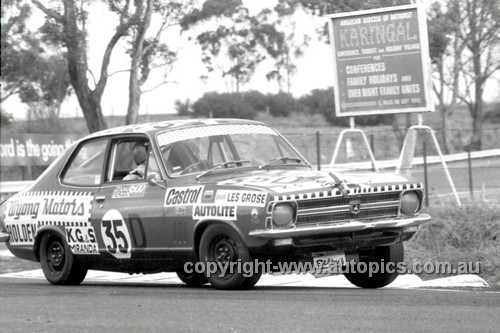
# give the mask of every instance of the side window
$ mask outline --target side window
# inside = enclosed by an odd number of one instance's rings
[[[124,181],[141,180],[146,178],[146,169],[151,168],[157,172],[159,172],[157,164],[150,148],[150,144],[148,140],[138,138],[134,139],[122,139],[113,141],[106,177],[106,181]]]
[[[85,186],[99,185],[101,182],[101,177],[104,161],[104,157],[108,141],[107,137],[106,139],[100,139],[87,142],[81,145],[73,155],[62,177],[62,182],[67,184]]]
[[[148,165],[147,172],[148,174],[152,173],[156,173],[160,174],[160,171],[154,154],[152,150],[150,150],[149,155]]]

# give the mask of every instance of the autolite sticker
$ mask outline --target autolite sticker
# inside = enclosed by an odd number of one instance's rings
[[[253,206],[264,207],[267,197],[267,193],[258,191],[246,191],[224,190],[217,190],[215,198],[215,204],[231,204],[241,206]]]
[[[92,203],[94,196],[91,192],[46,191],[40,192],[26,192],[20,193],[8,200],[5,212],[5,226],[10,236],[10,243],[13,245],[29,245],[34,243],[36,233],[41,226],[46,225],[71,226],[87,226],[89,223]]]
[[[236,220],[237,214],[237,206],[221,205],[197,205],[193,207],[193,220],[199,220],[211,218],[215,218],[219,220]]]
[[[168,189],[166,194],[165,205],[170,207],[183,205],[184,206],[189,205],[193,205],[201,202],[204,186],[190,186],[188,187],[182,187],[172,188]]]

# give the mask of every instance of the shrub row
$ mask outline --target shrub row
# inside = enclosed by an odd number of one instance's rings
[[[348,117],[339,118],[335,116],[335,110],[333,93],[333,89],[328,89],[317,89],[304,96],[297,98],[290,94],[282,92],[275,94],[264,94],[257,91],[253,91],[238,93],[225,93],[211,92],[205,94],[191,105],[188,100],[184,103],[179,101],[176,102],[176,108],[179,115],[189,115],[196,117],[233,118],[255,119],[258,113],[267,113],[276,117],[286,117],[294,113],[310,115],[318,114],[322,114],[328,122],[337,126],[348,126]],[[358,125],[373,126],[384,124],[391,124],[393,120],[393,115],[384,115],[380,116],[370,116],[357,119]]]

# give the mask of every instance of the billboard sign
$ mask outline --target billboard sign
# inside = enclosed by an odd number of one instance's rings
[[[408,5],[329,15],[330,39],[334,62],[334,81],[335,111],[337,116],[351,116],[395,113],[435,111],[431,96],[432,86],[425,10],[422,6]]]
[[[0,150],[1,166],[30,166],[34,165],[41,166],[47,166],[64,152],[64,151],[81,136],[69,134],[40,134],[3,132],[2,130],[1,137]]]

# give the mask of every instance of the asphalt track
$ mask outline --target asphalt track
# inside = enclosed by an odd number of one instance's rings
[[[404,290],[392,289],[370,290],[343,288],[260,287],[247,291],[219,291],[210,287],[190,288],[180,284],[162,285],[140,284],[87,283],[77,287],[52,286],[41,280],[7,278],[0,281],[0,316],[1,330],[5,332],[49,331],[74,332],[239,332],[330,332],[338,331],[385,332],[417,331],[434,332],[496,332],[500,324],[500,293],[488,291],[462,290]]]

